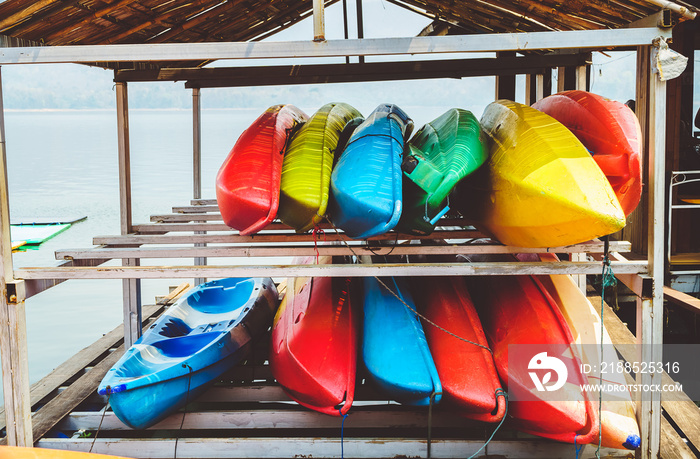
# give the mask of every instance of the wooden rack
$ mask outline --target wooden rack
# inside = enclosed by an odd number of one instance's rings
[[[7,195],[4,124],[0,115],[0,223],[1,289],[8,293],[0,299],[0,337],[10,444],[32,445],[31,412],[26,363],[25,299],[67,279],[107,278],[122,279],[124,302],[124,342],[127,347],[139,336],[142,325],[138,280],[149,278],[197,278],[237,276],[293,277],[307,276],[559,274],[598,274],[602,270],[600,261],[581,261],[550,263],[473,263],[436,261],[363,265],[340,264],[328,265],[204,265],[204,258],[296,255],[322,253],[348,254],[348,247],[316,245],[309,235],[296,235],[277,225],[262,235],[245,238],[225,230],[211,202],[199,201],[166,215],[156,216],[151,223],[137,225],[132,221],[127,76],[120,74],[116,87],[119,151],[121,235],[95,237],[96,249],[57,251],[60,266],[13,269],[9,236],[9,207]],[[649,247],[648,261],[614,261],[612,270],[638,295],[638,343],[662,343],[663,306],[664,214],[665,83],[655,70],[658,43],[672,36],[669,28],[659,28],[661,12],[625,29],[519,33],[432,37],[289,42],[153,44],[5,48],[0,55],[0,64],[178,61],[189,60],[366,56],[487,52],[520,52],[562,50],[587,53],[592,49],[614,47],[637,47],[640,88],[637,112],[647,133],[649,173],[648,181]],[[398,244],[390,237],[371,239],[372,250],[393,251],[390,256],[451,256],[478,253],[510,253],[521,250],[492,244],[475,246],[462,241],[482,236],[474,231],[456,226],[459,222],[445,220],[434,237],[447,241],[447,245]],[[641,457],[649,458],[658,456],[661,426],[661,407],[659,398],[641,402],[638,408],[642,439]],[[505,441],[488,452],[513,457],[571,457],[572,446],[547,444],[546,452]],[[201,199],[199,87],[193,83],[194,197]],[[377,449],[363,450],[374,457],[389,454],[423,455],[414,441],[373,441]],[[141,260],[154,257],[196,258],[195,266],[141,266]],[[338,439],[304,440],[319,448],[309,454],[330,457],[337,451]],[[240,447],[239,433],[231,433],[228,440],[210,441],[212,455]],[[565,248],[539,249],[568,253],[594,253],[603,250],[599,241]],[[461,456],[475,444],[468,441],[455,447],[434,444],[441,457]],[[641,360],[652,362],[661,361],[659,346],[645,346]],[[657,384],[658,374],[640,375],[642,384]],[[585,66],[578,66],[575,71],[578,88],[585,79]],[[177,448],[198,448],[203,442],[184,441]],[[269,447],[291,439],[260,439]],[[122,266],[101,266],[108,259],[122,259]],[[544,79],[537,78],[537,94],[544,94]],[[518,73],[518,68],[496,71],[504,76]],[[627,243],[615,243],[614,250],[629,251]],[[365,243],[356,243],[357,250],[368,251]],[[416,239],[399,236],[399,243]],[[328,239],[341,238],[327,231]],[[41,446],[51,446],[42,439]]]

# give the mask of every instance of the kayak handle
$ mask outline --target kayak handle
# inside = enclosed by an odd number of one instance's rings
[[[435,225],[440,218],[446,214],[449,210],[450,209],[449,206],[445,206],[437,215],[430,220],[430,224],[433,225]]]

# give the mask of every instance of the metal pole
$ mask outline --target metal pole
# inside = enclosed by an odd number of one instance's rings
[[[0,309],[0,357],[2,361],[2,374],[6,423],[7,441],[10,446],[32,446],[33,442],[28,370],[28,359],[26,333],[26,321],[23,282],[14,282],[10,228],[9,199],[7,172],[4,112],[1,75],[0,76],[0,166],[0,224],[2,231],[0,239]]]
[[[363,15],[362,4],[362,0],[356,0],[356,8],[357,24],[357,28],[358,38],[360,39],[364,38]],[[364,63],[364,56],[359,56],[359,63]]]
[[[201,172],[201,107],[200,88],[192,88],[193,114],[193,181],[194,185],[193,196],[194,199],[201,199],[202,195]],[[207,264],[207,259],[204,257],[195,257],[194,262],[195,266],[203,266]],[[199,285],[207,281],[205,278],[194,278],[195,285]],[[206,243],[195,243],[195,247],[205,247]],[[205,234],[207,233],[198,231],[194,234]]]
[[[119,170],[120,204],[120,216],[121,234],[125,235],[133,232],[131,182],[128,106],[128,97],[127,84],[119,81],[116,86],[118,136]],[[129,348],[141,336],[141,304],[140,279],[123,279],[124,339],[125,348]],[[139,259],[122,259],[123,266],[139,266]]]

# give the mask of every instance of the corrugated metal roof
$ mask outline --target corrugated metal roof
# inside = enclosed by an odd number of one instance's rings
[[[44,45],[144,43],[173,43],[246,41],[259,40],[295,24],[312,14],[312,0],[99,0],[8,0],[0,4],[0,35]],[[455,33],[531,32],[536,31],[617,28],[660,11],[659,0],[471,0],[467,1],[445,0],[387,0],[397,5],[434,19],[435,29],[444,33],[447,25]],[[675,3],[692,9],[692,5],[681,2]]]

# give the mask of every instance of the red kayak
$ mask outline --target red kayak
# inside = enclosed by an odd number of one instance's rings
[[[580,387],[588,381],[580,372],[581,362],[574,347],[571,332],[556,304],[539,281],[531,276],[520,275],[507,277],[491,276],[470,279],[469,290],[481,317],[485,333],[492,348],[497,370],[509,393],[508,415],[517,430],[563,442],[581,444],[598,442],[598,422],[597,403],[593,403]],[[533,351],[533,347],[539,349],[549,349],[549,355]],[[553,357],[558,357],[558,365],[550,365]],[[540,389],[535,383],[533,374],[539,377]],[[514,354],[509,365],[509,351]],[[559,393],[551,392],[558,386]],[[568,371],[559,371],[563,365]],[[542,369],[555,371],[547,371],[540,375]]]
[[[623,104],[586,91],[572,90],[549,96],[535,103],[532,107],[553,117],[568,128],[592,154],[594,159],[607,177],[620,203],[625,215],[629,215],[636,207],[640,201],[642,186],[641,168],[642,148],[642,135],[638,119],[632,110]]]
[[[224,222],[229,226],[240,231],[241,235],[253,234],[268,225],[276,216],[279,204],[281,169],[288,138],[301,125],[309,118],[304,112],[292,105],[275,105],[266,110],[255,122],[242,133],[219,170],[216,179],[216,193],[218,205]]]
[[[270,363],[272,374],[288,395],[302,405],[325,414],[342,416],[351,408],[354,396],[358,339],[356,322],[352,309],[350,293],[350,279],[324,277],[288,279],[287,293],[280,306],[274,321],[271,340]]]
[[[424,321],[423,326],[442,386],[442,397],[441,406],[447,405],[458,409],[459,413],[471,419],[488,422],[499,422],[503,417],[506,409],[505,396],[501,394],[496,397],[496,391],[502,386],[497,373],[492,354],[486,348],[488,344],[481,323],[462,278],[427,277],[422,280],[420,287],[415,289],[414,294],[416,304],[423,309],[423,315],[433,323],[464,339],[480,344],[483,348],[463,341]]]

